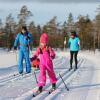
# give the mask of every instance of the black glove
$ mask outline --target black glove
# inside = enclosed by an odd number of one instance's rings
[[[17,46],[14,46],[14,50],[17,50]]]
[[[29,40],[31,38],[28,36],[27,35],[26,40]]]
[[[37,58],[37,56],[34,56],[31,58],[30,59],[31,62]]]

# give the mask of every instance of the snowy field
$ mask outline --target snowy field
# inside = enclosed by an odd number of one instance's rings
[[[55,60],[53,61],[54,65],[54,69],[56,73],[56,75],[58,79],[57,86],[57,90],[52,93],[53,94],[48,95],[48,92],[51,88],[51,86],[49,82],[49,80],[47,77],[47,83],[45,87],[44,86],[44,90],[41,94],[34,98],[32,98],[33,91],[37,90],[35,76],[34,77],[34,72],[33,70],[31,74],[29,74],[21,76],[18,75],[14,76],[14,74],[17,74],[17,56],[15,52],[8,52],[0,49],[0,100],[100,100],[100,52],[96,51],[96,53],[87,51],[80,51],[78,57],[78,70],[76,71],[70,70],[72,71],[68,71],[70,65],[69,64],[69,51],[63,52],[56,52],[57,56]],[[66,84],[70,90],[71,91],[67,91],[60,77],[59,78],[59,73],[61,74]],[[40,70],[36,70],[35,72],[38,77],[39,71]],[[73,66],[74,68],[74,63]]]

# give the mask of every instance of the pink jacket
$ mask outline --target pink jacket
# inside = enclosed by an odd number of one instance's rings
[[[55,53],[51,47],[48,47],[47,51],[45,47],[42,51],[39,47],[37,50],[33,58],[35,57],[39,57],[40,61],[40,66],[41,64],[44,65],[48,65],[48,66],[52,64],[52,59],[56,58],[55,57]]]

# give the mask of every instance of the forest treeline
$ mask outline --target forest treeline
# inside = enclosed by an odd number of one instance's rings
[[[9,14],[6,18],[5,23],[2,23],[2,19],[0,19],[0,47],[8,48],[9,50],[12,49],[15,37],[17,33],[21,31],[21,26],[25,26],[26,25],[33,36],[34,41],[33,42],[32,47],[34,47],[38,46],[39,42],[39,38],[42,32],[46,32],[49,36],[49,45],[50,45],[55,48],[64,48],[64,43],[65,39],[67,42],[69,37],[71,31],[76,31],[79,37],[80,37],[81,42],[81,49],[90,50],[100,49],[100,6],[97,7],[96,14],[95,18],[91,20],[91,18],[87,15],[85,16],[79,15],[76,21],[74,21],[74,17],[72,13],[69,14],[69,16],[67,16],[65,22],[61,23],[57,21],[57,16],[55,16],[50,20],[44,25],[36,25],[34,21],[34,14],[32,14],[32,12],[28,10],[27,6],[24,5],[20,10],[18,15],[17,16],[18,20],[16,21],[12,15],[13,14]],[[31,20],[29,23],[28,20],[31,19]],[[66,49],[67,47],[67,43],[66,44]]]

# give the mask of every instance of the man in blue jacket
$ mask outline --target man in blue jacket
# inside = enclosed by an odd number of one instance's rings
[[[29,73],[31,72],[31,66],[29,56],[29,47],[32,41],[32,35],[27,31],[27,27],[25,26],[23,26],[21,32],[18,33],[15,40],[14,44],[14,48],[16,51],[18,46],[18,70],[21,75],[23,72],[23,59],[25,59],[26,65],[26,72]]]
[[[77,62],[78,64],[77,57],[80,46],[80,41],[75,31],[72,31],[71,33],[71,37],[69,38],[68,45],[70,49],[70,69],[69,70],[73,69],[72,68],[73,59],[73,55],[75,59],[75,69],[74,70],[78,69],[77,68]]]

